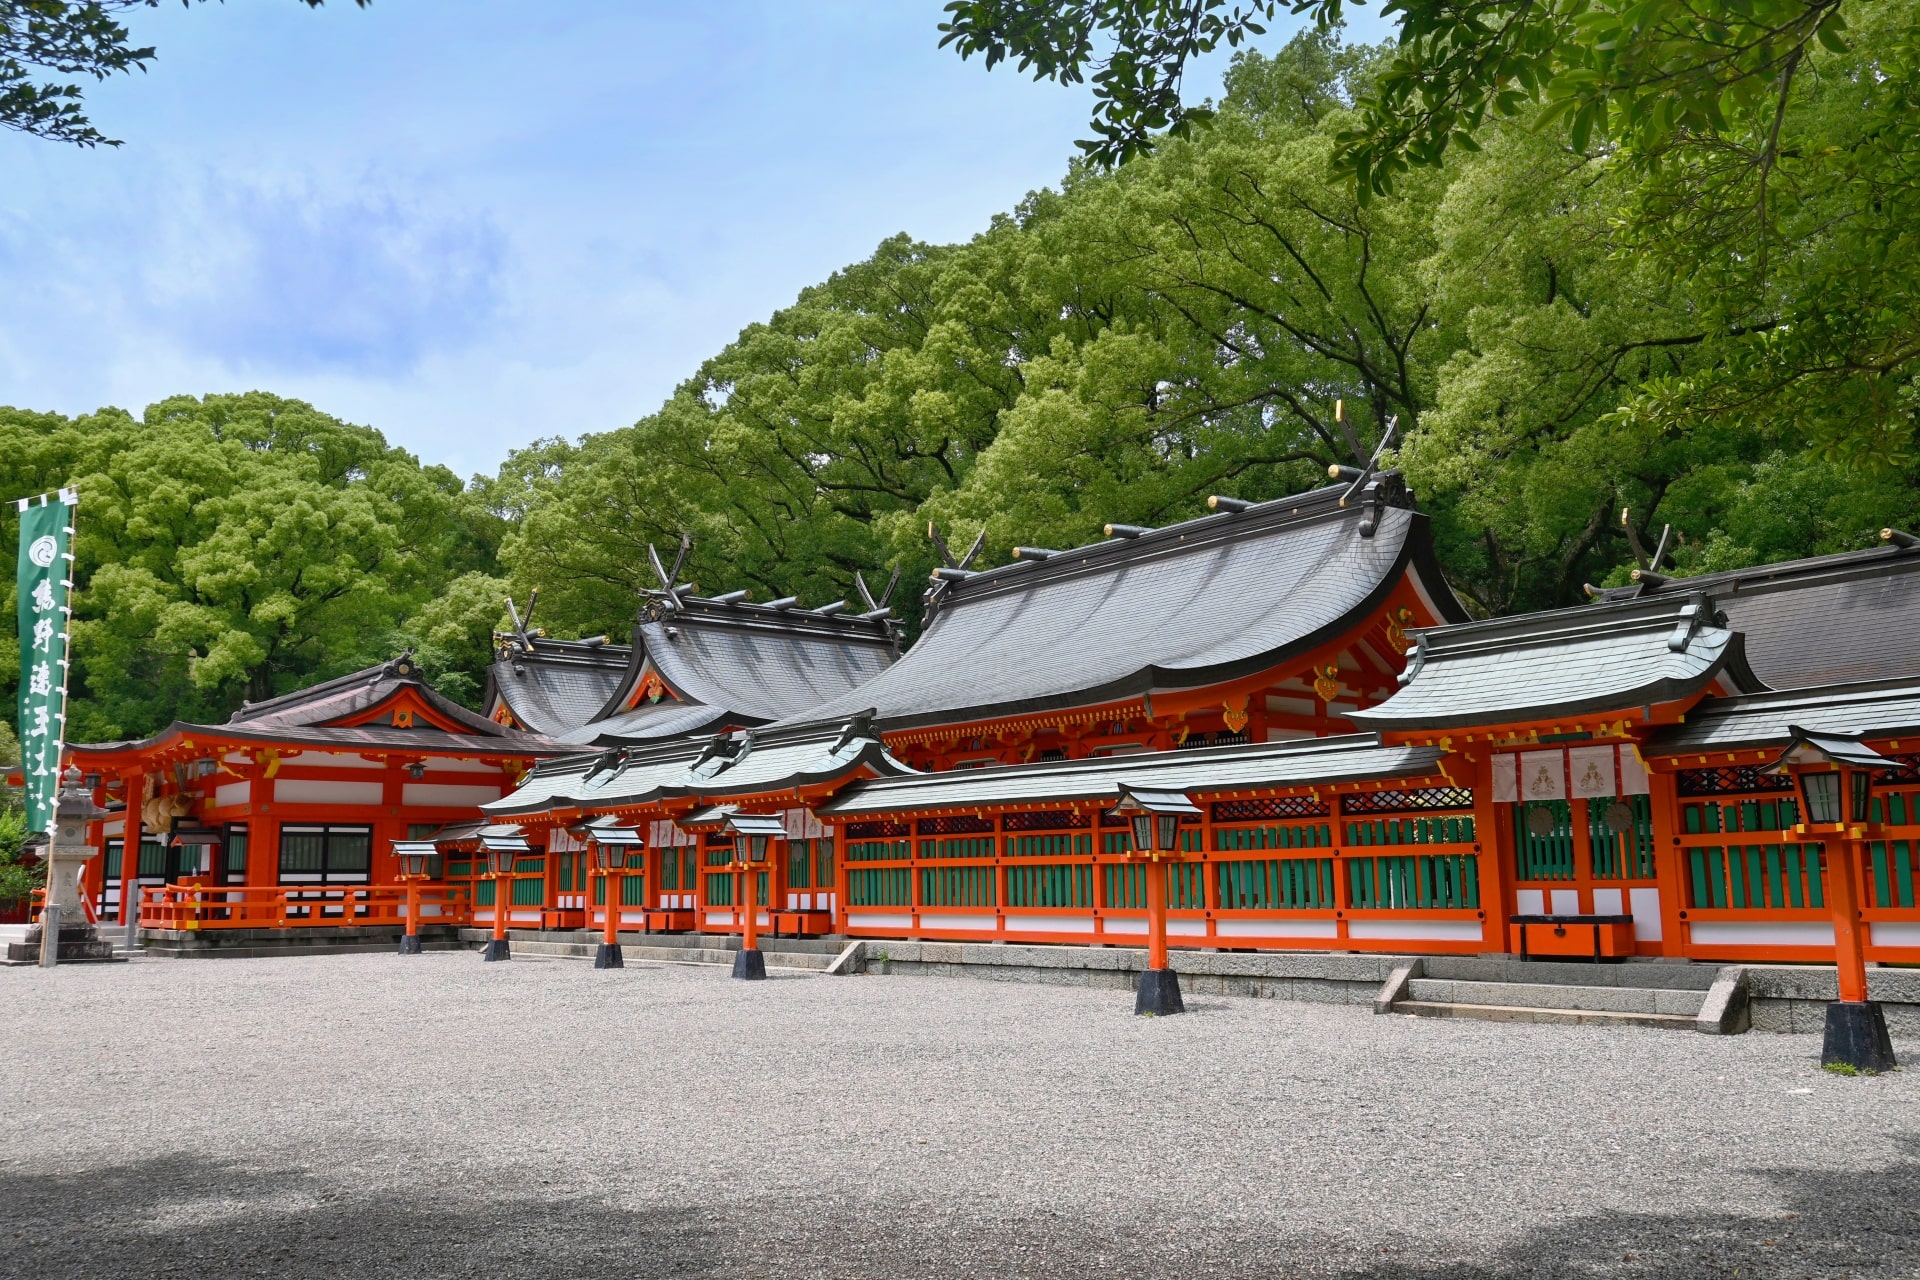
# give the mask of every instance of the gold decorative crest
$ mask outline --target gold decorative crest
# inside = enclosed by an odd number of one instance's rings
[[[1223,705],[1225,727],[1232,733],[1239,733],[1247,724],[1249,719],[1247,694],[1228,699]]]
[[[1387,640],[1400,653],[1404,655],[1410,648],[1410,643],[1406,633],[1406,624],[1412,621],[1414,617],[1412,610],[1402,605],[1389,620],[1387,628]]]

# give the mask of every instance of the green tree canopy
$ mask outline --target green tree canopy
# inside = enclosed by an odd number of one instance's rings
[[[164,400],[138,419],[115,409],[76,419],[0,409],[0,469],[7,493],[26,494],[71,484],[79,488],[73,732],[78,740],[149,733],[173,719],[222,720],[243,698],[258,700],[391,655],[404,620],[463,574],[490,568],[502,525],[446,468],[423,466],[370,429],[342,423],[300,402],[254,393]],[[10,653],[3,680],[16,679]]]
[[[936,247],[897,238],[728,345],[655,414],[621,432],[530,447],[501,473],[496,509],[524,512],[502,555],[519,587],[542,586],[549,622],[577,631],[622,630],[639,587],[653,584],[644,545],[695,535],[694,577],[710,591],[740,587],[817,602],[849,591],[853,570],[901,566],[914,584],[934,561],[926,526],[937,521],[956,547],[985,531],[989,564],[1019,544],[1066,545],[1099,537],[1104,522],[1154,524],[1199,514],[1209,491],[1259,499],[1305,488],[1373,449],[1388,418],[1400,424],[1398,459],[1437,521],[1448,573],[1469,604],[1488,613],[1578,603],[1584,584],[1622,580],[1635,562],[1630,533],[1650,544],[1671,523],[1681,569],[1721,567],[1864,545],[1882,524],[1913,523],[1917,505],[1904,441],[1912,415],[1898,371],[1858,375],[1830,356],[1816,374],[1858,402],[1797,393],[1785,352],[1836,328],[1778,321],[1788,305],[1842,314],[1811,286],[1843,225],[1895,230],[1900,207],[1872,209],[1868,181],[1807,187],[1795,244],[1774,243],[1772,282],[1799,271],[1808,300],[1743,284],[1693,243],[1655,235],[1660,218],[1684,228],[1666,170],[1574,146],[1565,121],[1537,102],[1485,123],[1474,146],[1407,168],[1381,193],[1357,188],[1343,158],[1403,51],[1343,45],[1336,31],[1308,29],[1275,54],[1237,53],[1210,127],[1110,170],[1076,166],[1058,191],[1039,191],[968,244]],[[1812,49],[1804,92],[1834,94],[1823,154],[1856,127],[1855,158],[1904,145],[1887,137],[1906,83],[1882,70],[1897,39],[1864,22],[1849,52]],[[1863,257],[1853,297],[1884,294],[1872,316],[1843,330],[1868,359],[1908,321],[1888,242]],[[1880,414],[1876,448],[1856,449],[1872,410]],[[1880,11],[1895,31],[1913,18],[1909,3]],[[1752,253],[1752,237],[1728,244],[1727,262]],[[1889,178],[1873,198],[1904,199]]]

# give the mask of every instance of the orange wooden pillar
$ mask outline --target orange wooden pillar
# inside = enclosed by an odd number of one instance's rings
[[[1155,858],[1146,865],[1146,890],[1148,925],[1148,969],[1153,970],[1168,970],[1167,925],[1167,860]]]
[[[1680,840],[1681,822],[1677,772],[1648,770],[1650,810],[1655,843],[1654,854],[1656,885],[1659,893],[1661,934],[1660,955],[1667,957],[1684,957],[1687,949],[1685,913],[1687,905],[1687,882]]]
[[[1861,918],[1859,869],[1863,856],[1864,841],[1850,839],[1834,839],[1821,845],[1828,902],[1833,922],[1839,1000],[1844,1003],[1864,1003],[1868,998],[1864,950],[1865,946],[1864,925]]]
[[[143,841],[143,809],[147,792],[146,775],[142,772],[126,775],[125,790],[127,801],[122,836],[120,923],[127,926],[130,934],[137,926],[138,896],[138,873],[141,845]]]
[[[1493,752],[1487,748],[1475,748],[1470,754],[1461,756],[1461,780],[1472,790],[1475,840],[1483,922],[1482,945],[1487,953],[1506,953],[1511,945],[1507,918],[1513,913],[1515,856],[1513,846],[1514,836],[1505,809],[1493,799]]]

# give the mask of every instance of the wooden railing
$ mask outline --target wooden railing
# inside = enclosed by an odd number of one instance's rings
[[[409,893],[406,886],[205,886],[180,884],[145,888],[140,899],[140,927],[161,930],[391,926],[407,924]],[[424,885],[415,890],[422,925],[471,925],[472,906],[466,886]]]

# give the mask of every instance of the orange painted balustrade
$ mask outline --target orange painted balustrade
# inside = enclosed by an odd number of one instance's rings
[[[178,884],[146,888],[140,902],[140,927],[163,930],[325,928],[406,925],[408,890],[406,886],[287,886],[243,887]],[[470,892],[463,886],[434,886],[415,889],[423,925],[468,925],[472,923]]]

